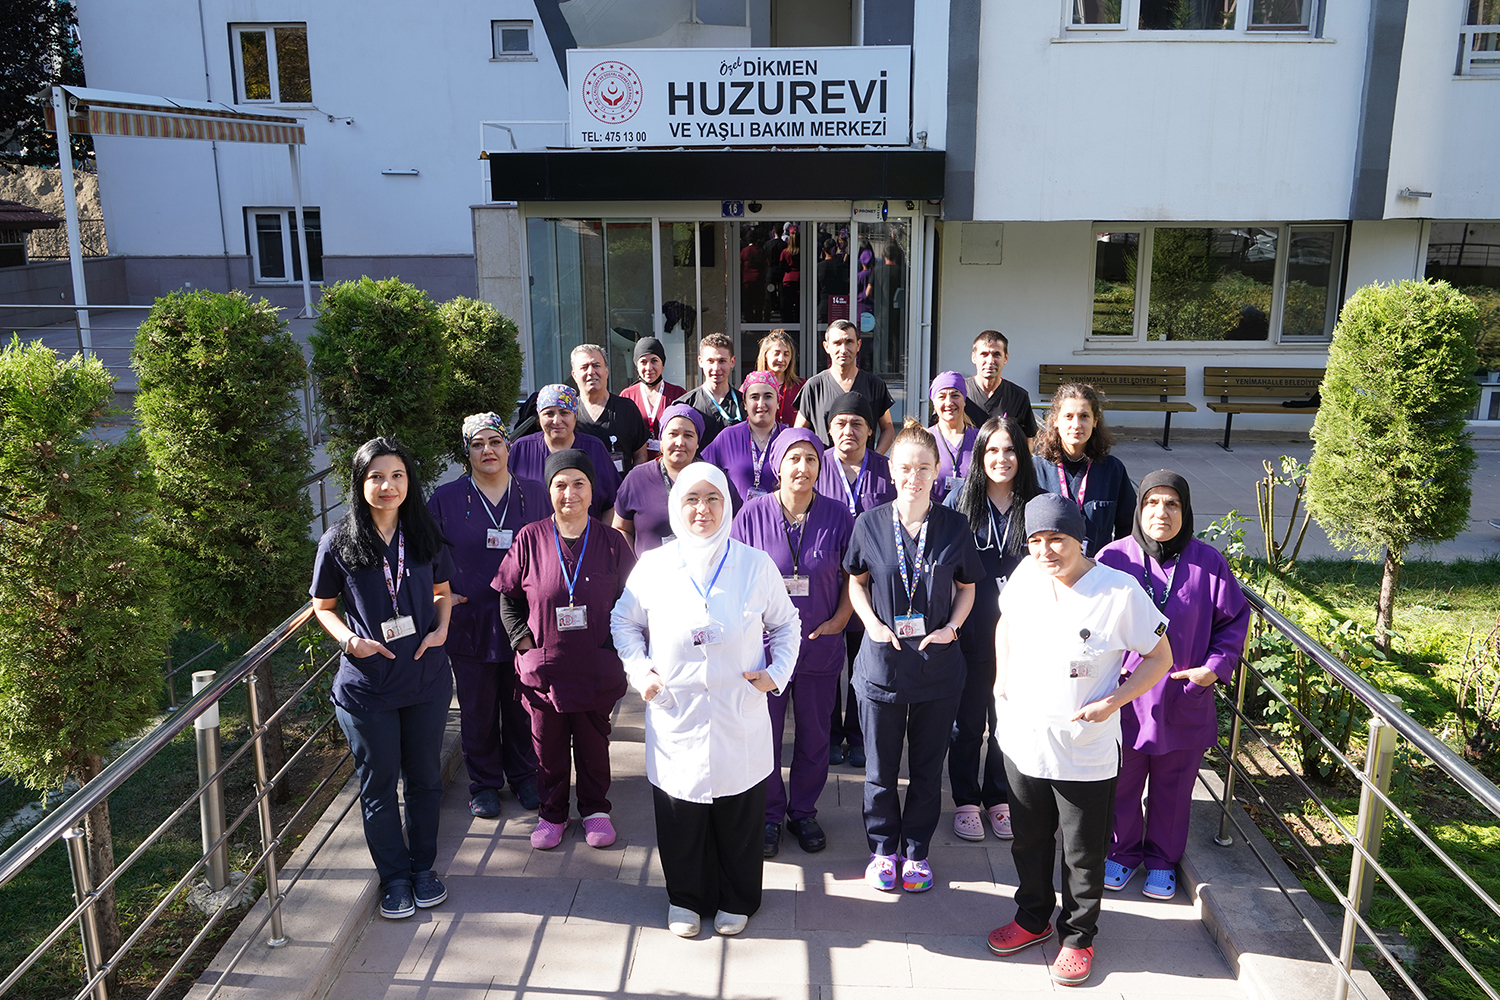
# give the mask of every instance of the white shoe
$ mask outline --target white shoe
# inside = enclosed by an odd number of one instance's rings
[[[1000,804],[989,808],[987,812],[991,828],[997,838],[1004,840],[1011,840],[1014,836],[1011,819],[1009,804]]]
[[[734,936],[740,934],[746,927],[749,919],[748,915],[731,914],[721,910],[717,912],[714,923],[716,932],[723,936]]]
[[[689,909],[669,904],[668,917],[668,929],[679,937],[692,938],[697,936],[700,930],[700,919],[697,913]]]

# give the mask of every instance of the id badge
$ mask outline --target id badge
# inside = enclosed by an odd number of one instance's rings
[[[513,534],[512,529],[499,529],[491,527],[486,534],[486,548],[491,549],[508,549],[512,546]]]
[[[389,642],[407,636],[414,635],[416,630],[413,616],[397,616],[382,623],[381,628],[384,642]]]
[[[624,473],[624,468],[623,457],[617,453],[612,454],[613,464],[618,474],[619,473]]]
[[[798,575],[782,577],[790,597],[807,597],[810,593],[810,578]]]
[[[1075,660],[1069,662],[1068,673],[1069,679],[1081,679],[1092,678],[1100,675],[1101,669],[1098,665],[1088,660]]]
[[[894,632],[898,639],[912,639],[924,637],[926,633],[924,616],[916,614],[910,614],[905,616],[895,616],[894,621],[895,627]]]
[[[649,438],[646,443],[648,451],[655,452],[661,452],[661,443],[659,439]]]
[[[957,489],[963,484],[963,477],[949,475],[946,480],[945,492],[950,493]]]
[[[571,606],[560,606],[555,609],[557,627],[559,631],[565,631],[582,630],[587,628],[587,611],[586,606]]]
[[[710,623],[692,628],[691,633],[692,642],[694,646],[703,646],[721,643],[724,638],[724,631],[723,626],[717,623],[711,622]]]
[[[750,487],[745,494],[745,499],[747,500],[767,494],[768,491],[753,487]]]

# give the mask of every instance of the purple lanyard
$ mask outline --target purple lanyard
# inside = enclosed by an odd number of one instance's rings
[[[898,565],[904,590],[908,599],[908,612],[911,612],[916,588],[913,581],[918,585],[923,571],[925,546],[929,521],[930,507],[923,520],[916,542],[917,553],[912,558],[912,568],[908,572],[906,549],[902,527],[895,503],[891,505]]]
[[[382,568],[389,595],[392,601],[393,611],[399,613],[397,605],[397,597],[400,579],[404,574],[404,539],[398,525],[397,535],[398,563],[394,580],[393,580],[389,563],[387,558],[382,557]]]
[[[1088,480],[1092,464],[1091,459],[1086,465],[1080,482],[1078,495],[1075,501],[1081,510],[1084,506]],[[1061,495],[1068,499],[1074,499],[1070,493],[1066,471],[1062,462],[1058,462],[1057,466]]]
[[[770,447],[782,426],[778,420],[774,425],[765,449],[757,449],[755,442],[753,427],[750,432],[750,444],[752,455],[753,488],[759,490],[762,473],[762,466]]]

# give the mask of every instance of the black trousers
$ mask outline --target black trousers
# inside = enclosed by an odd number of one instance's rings
[[[867,757],[863,807],[868,844],[872,854],[899,855],[909,860],[925,860],[940,815],[942,765],[947,752],[959,696],[906,704],[877,702],[865,698],[859,703]],[[904,744],[908,765],[908,785],[904,805],[899,799],[899,774]]]
[[[1002,756],[995,731],[997,719],[993,688],[996,676],[995,661],[972,661],[968,663],[965,686],[956,715],[948,758],[950,785],[955,806],[980,805],[987,809],[1008,801],[1008,788]]]
[[[656,822],[658,847],[670,903],[691,910],[708,919],[719,911],[748,916],[758,912],[762,899],[763,849],[766,784],[764,779],[743,793],[713,799],[709,804],[676,799],[653,785],[653,800]]]
[[[864,747],[857,697],[852,679],[855,660],[865,633],[861,630],[844,632],[847,657],[847,669],[841,676],[847,676],[847,682],[842,685],[835,683],[830,730],[830,746],[834,747],[846,741],[850,747]]]
[[[1005,758],[1014,835],[1011,849],[1018,874],[1016,923],[1033,935],[1049,928],[1056,900],[1053,878],[1056,831],[1062,830],[1062,909],[1056,925],[1061,945],[1081,949],[1090,947],[1096,933],[1103,891],[1104,865],[1110,846],[1117,776],[1102,781],[1065,781],[1037,778],[1021,773],[1010,758]]]

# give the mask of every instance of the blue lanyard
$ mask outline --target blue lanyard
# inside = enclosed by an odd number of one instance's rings
[[[566,566],[560,538],[560,534],[554,521],[554,538],[562,575],[568,590],[569,607],[574,606],[574,591],[576,582],[580,573],[591,527],[592,517],[587,523],[573,573],[570,579]]]
[[[740,422],[742,418],[732,418],[714,397],[710,390],[706,394],[713,405],[727,425]],[[732,387],[725,397],[733,403],[735,400],[734,391]],[[738,403],[734,407],[739,410]]]
[[[916,542],[917,553],[912,557],[912,569],[908,572],[906,549],[900,518],[894,503],[891,505],[898,565],[902,582],[908,601],[908,612],[910,613],[917,587],[920,583],[923,566],[929,516],[925,515]]]
[[[862,490],[868,467],[869,459],[869,452],[867,448],[852,489],[847,479],[842,464],[836,462],[835,467],[839,480],[844,487],[846,493],[849,509],[852,516],[858,516],[858,500]]]
[[[709,583],[707,592],[699,586],[697,581],[689,573],[689,578],[696,590],[704,601],[706,609],[710,595],[726,562],[729,549],[727,542],[725,551],[712,578]],[[686,570],[686,563],[683,559],[682,566]]]
[[[505,507],[497,524],[494,515],[494,509],[482,492],[473,481],[472,476],[468,477],[473,493],[479,493],[482,504],[494,528],[498,529],[502,527],[508,515],[508,509],[512,493],[511,488],[514,484],[514,477],[512,477],[511,483],[507,485],[505,496]],[[522,515],[524,519],[524,495],[521,502]]]

